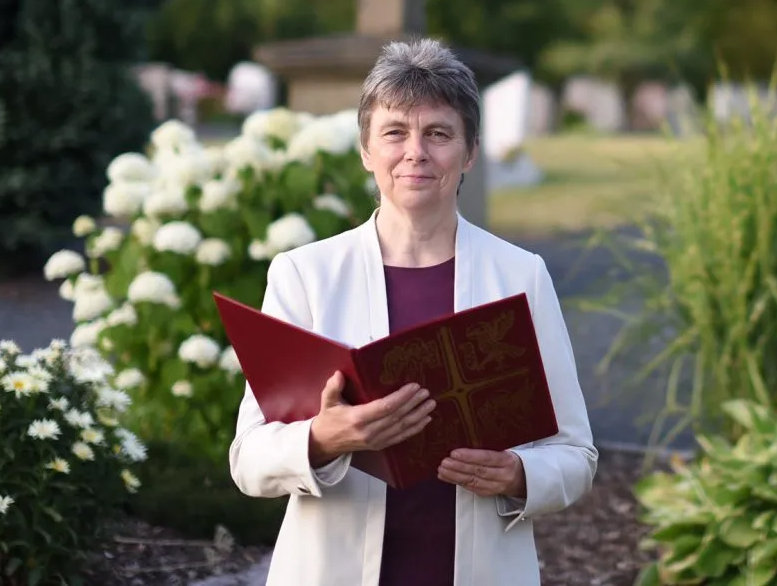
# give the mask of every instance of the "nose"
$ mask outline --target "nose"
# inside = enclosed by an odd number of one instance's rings
[[[426,161],[428,157],[426,149],[426,145],[423,136],[419,133],[409,132],[405,144],[405,160],[412,162],[421,162]]]

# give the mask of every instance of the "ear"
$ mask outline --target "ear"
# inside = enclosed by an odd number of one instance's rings
[[[477,139],[471,151],[467,155],[463,168],[463,172],[465,173],[470,171],[474,165],[479,155],[479,148],[480,146],[479,139]]]
[[[370,154],[363,145],[360,145],[360,153],[363,165],[365,169],[369,172],[373,172],[371,161],[371,156]]]

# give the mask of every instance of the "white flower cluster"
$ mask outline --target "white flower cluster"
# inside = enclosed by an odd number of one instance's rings
[[[115,462],[126,489],[132,492],[139,488],[139,481],[126,467],[146,458],[146,448],[135,435],[119,426],[118,416],[129,407],[131,400],[124,390],[143,383],[143,375],[132,368],[114,375],[113,367],[94,350],[68,347],[65,341],[53,339],[47,348],[39,348],[25,355],[13,341],[0,341],[0,412],[27,413],[30,420],[22,422],[23,438],[41,446],[37,453],[40,461],[26,459],[23,466],[39,467],[39,473],[70,474],[74,467],[83,466],[92,461],[120,458]],[[0,516],[5,514],[16,503],[30,496],[20,492],[13,494],[0,494]],[[22,408],[16,408],[8,402],[22,402]]]

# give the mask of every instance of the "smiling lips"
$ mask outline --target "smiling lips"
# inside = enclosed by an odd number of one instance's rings
[[[432,176],[419,174],[403,174],[405,175],[400,175],[400,177],[412,183],[423,183],[432,180],[433,178]]]

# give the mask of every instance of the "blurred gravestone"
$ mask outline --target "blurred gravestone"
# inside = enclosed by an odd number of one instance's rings
[[[159,121],[167,119],[169,115],[171,105],[170,68],[168,65],[161,63],[145,63],[134,68],[134,71],[140,85],[148,95],[153,103],[154,117]]]
[[[590,127],[600,132],[615,132],[624,128],[626,118],[624,101],[619,90],[615,84],[587,76],[576,76],[569,79],[564,88],[562,98],[563,110],[580,113]]]
[[[527,135],[531,136],[544,135],[550,133],[554,128],[556,123],[557,109],[556,99],[551,89],[544,85],[536,82],[531,85],[529,103],[529,113],[527,127]]]
[[[646,131],[659,129],[666,119],[668,108],[668,90],[665,84],[660,82],[643,82],[637,86],[632,97],[631,118],[631,129]]]
[[[242,62],[235,65],[230,72],[227,81],[227,91],[224,105],[226,110],[232,113],[247,115],[255,111],[268,109],[274,107],[277,101],[277,82],[274,75],[268,68],[253,62]]]
[[[482,154],[485,158],[487,187],[491,189],[537,184],[542,178],[542,174],[522,147],[527,135],[532,80],[528,73],[520,71],[512,74],[489,86],[483,93],[483,147]]]

